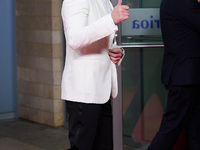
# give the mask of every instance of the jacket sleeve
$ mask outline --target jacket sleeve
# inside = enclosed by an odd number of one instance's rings
[[[64,0],[62,7],[62,11],[61,12],[63,21],[64,29],[65,34],[67,41],[71,48],[75,50],[83,48],[96,41],[103,38],[108,36],[113,33],[117,30],[115,26],[109,20],[109,15],[106,15],[99,19],[89,24],[88,23],[88,16],[94,14],[90,14],[90,7],[89,0]]]

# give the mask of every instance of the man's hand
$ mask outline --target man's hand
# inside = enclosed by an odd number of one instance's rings
[[[116,25],[121,22],[128,19],[129,18],[129,14],[128,9],[130,8],[126,5],[122,5],[122,0],[119,0],[117,5],[113,10],[111,14],[111,16],[115,24]]]
[[[114,49],[109,49],[109,50],[108,54],[111,60],[114,64],[117,64],[122,57],[123,56],[122,51],[120,48],[112,48]]]

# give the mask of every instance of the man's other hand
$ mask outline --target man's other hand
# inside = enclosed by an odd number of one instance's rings
[[[111,60],[114,64],[117,64],[122,57],[123,56],[122,52],[123,53],[121,49],[119,48],[112,48],[114,49],[109,49],[109,50],[108,54]]]

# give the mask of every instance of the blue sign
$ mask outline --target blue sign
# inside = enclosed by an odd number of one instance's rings
[[[122,34],[123,36],[136,35],[161,35],[160,24],[159,8],[135,8],[129,10],[129,19],[123,22],[122,23]]]

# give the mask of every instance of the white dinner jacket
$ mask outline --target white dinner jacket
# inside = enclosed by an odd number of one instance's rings
[[[115,98],[118,92],[117,77],[116,68],[115,64],[111,62],[108,53],[108,49],[113,47],[113,38],[115,33],[117,29],[113,22],[110,18],[111,16],[107,14],[103,4],[101,0],[64,0],[62,7],[62,16],[66,41],[66,54],[65,65],[62,78],[61,91],[61,98],[65,100],[87,103],[97,103],[101,104],[107,102],[111,96],[111,98]],[[109,2],[111,9],[113,9],[113,5]]]

